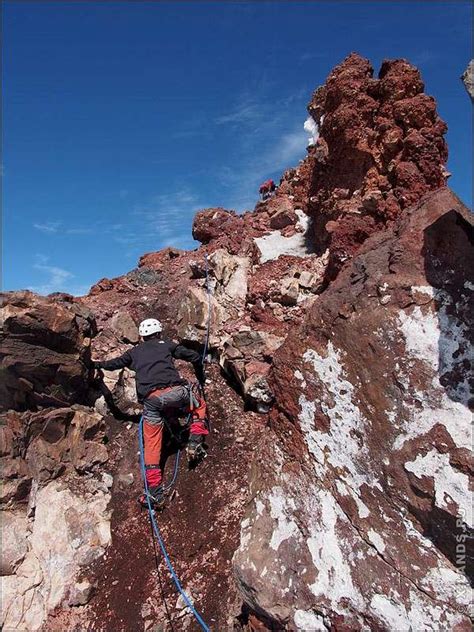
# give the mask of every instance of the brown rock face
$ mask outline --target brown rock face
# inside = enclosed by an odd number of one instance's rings
[[[468,611],[472,553],[469,543],[472,532],[472,513],[469,477],[472,473],[469,396],[474,304],[471,280],[474,273],[472,216],[447,188],[428,195],[398,219],[393,228],[367,239],[359,254],[312,306],[302,327],[291,333],[274,356],[273,373],[276,407],[271,416],[275,437],[265,440],[252,486],[252,506],[242,526],[241,546],[233,561],[247,604],[283,629],[385,629],[434,628],[470,630]],[[459,540],[464,538],[463,563],[459,564]]]
[[[11,292],[2,294],[2,349],[0,358],[3,377],[0,388],[1,410],[13,409],[22,410],[40,405],[67,405],[86,402],[88,395],[88,378],[90,362],[90,340],[94,332],[94,322],[91,312],[79,303],[43,298],[28,292]]]
[[[425,193],[443,186],[447,177],[444,167],[447,158],[447,147],[443,137],[447,129],[445,123],[437,116],[435,100],[423,93],[424,86],[418,70],[404,60],[384,61],[377,80],[373,78],[373,69],[368,61],[353,53],[330,74],[325,85],[316,91],[308,107],[309,113],[319,125],[320,136],[308,159],[312,172],[308,192],[308,212],[313,217],[315,238],[320,250],[330,247],[329,277],[333,279],[344,262],[354,254],[366,238],[394,219],[405,209],[417,203]]]

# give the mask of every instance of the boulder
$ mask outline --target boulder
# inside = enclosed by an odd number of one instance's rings
[[[24,559],[28,551],[27,538],[27,526],[28,522],[25,513],[18,511],[0,511],[0,521],[2,533],[2,545],[0,555],[0,575],[4,576],[13,574],[18,566]]]
[[[94,320],[91,313],[82,305],[38,296],[29,291],[3,293],[1,313],[3,328],[0,360],[3,374],[0,387],[0,410],[14,409],[21,410],[50,405],[68,405],[76,403],[86,403],[88,398],[88,381],[90,370],[90,339],[95,329]]]
[[[273,394],[268,382],[270,363],[275,352],[283,342],[284,338],[267,332],[242,328],[239,332],[229,336],[223,346],[220,357],[220,363],[223,369],[231,375],[238,383],[247,402],[261,412],[267,412],[273,400]]]
[[[472,526],[469,475],[472,471],[468,371],[473,328],[473,294],[470,282],[474,272],[472,251],[473,223],[471,214],[447,188],[426,196],[390,229],[367,240],[360,253],[315,302],[301,328],[293,331],[275,354],[271,384],[277,403],[270,419],[274,434],[260,445],[250,495],[253,500],[242,526],[241,545],[234,557],[234,568],[244,600],[256,612],[278,629],[439,629],[469,630],[469,584]],[[459,564],[459,538],[464,540],[463,564]]]
[[[210,322],[212,323],[211,336],[212,345],[216,340],[220,326],[226,320],[226,315],[221,306],[213,296],[209,297],[205,289],[197,287],[190,287],[179,308],[177,319],[177,330],[179,338],[186,341],[203,342],[206,333],[209,317],[209,303],[210,305]]]
[[[119,339],[126,343],[136,344],[139,340],[138,327],[129,313],[124,311],[119,311],[111,318],[110,325],[111,329],[115,332]]]
[[[213,252],[209,259],[210,266],[212,275],[217,282],[214,288],[213,294],[220,303],[236,307],[238,306],[243,307],[247,295],[248,285],[248,278],[250,266],[250,259],[247,257],[242,257],[229,254],[227,250],[223,249],[218,249]]]
[[[242,224],[241,218],[233,211],[226,210],[220,207],[201,210],[197,213],[193,221],[192,232],[193,238],[203,244],[207,244],[212,240],[216,239],[234,230],[238,229],[237,227]]]
[[[90,597],[92,588],[86,577],[78,578],[90,564],[104,553],[111,541],[110,522],[110,512],[106,509],[111,496],[95,480],[89,479],[70,486],[66,481],[53,481],[37,492],[35,517],[28,543],[29,551],[15,573],[2,577],[2,608],[1,623],[4,629],[19,629],[36,630],[40,629],[48,614],[63,604],[78,605],[86,603]]]

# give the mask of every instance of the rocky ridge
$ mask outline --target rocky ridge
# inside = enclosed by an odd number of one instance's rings
[[[284,173],[275,196],[242,215],[222,208],[203,209],[194,219],[193,236],[203,244],[192,253],[171,248],[142,256],[138,268],[119,279],[101,279],[83,299],[60,295],[43,298],[25,292],[4,294],[2,457],[5,479],[2,514],[11,534],[28,534],[8,540],[3,564],[4,626],[14,629],[132,629],[140,619],[146,631],[171,620],[176,629],[195,629],[170,584],[158,577],[146,523],[130,501],[140,488],[136,457],[136,404],[132,375],[126,370],[107,374],[103,382],[94,381],[89,358],[114,356],[138,340],[136,322],[154,315],[166,323],[167,333],[201,349],[210,305],[209,400],[214,429],[209,460],[194,472],[182,468],[175,495],[164,517],[163,529],[184,586],[190,591],[213,630],[317,630],[470,629],[468,577],[472,577],[470,482],[469,346],[472,342],[472,217],[447,186],[445,128],[416,68],[404,60],[384,61],[377,79],[368,61],[353,53],[329,75],[327,82],[314,93],[307,109],[319,132],[304,161]],[[62,570],[62,582],[49,560],[56,559]],[[459,537],[466,546],[460,560]]]

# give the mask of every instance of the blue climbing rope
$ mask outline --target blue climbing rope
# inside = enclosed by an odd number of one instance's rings
[[[176,454],[173,475],[171,481],[165,486],[164,487],[164,492],[166,493],[170,491],[174,485],[178,476],[179,464],[181,450],[178,450]]]
[[[154,511],[151,504],[146,474],[144,458],[143,420],[143,415],[140,420],[139,429],[139,445],[141,470],[144,487],[145,496],[147,503],[150,521],[155,535],[169,571],[178,591],[181,595],[186,605],[192,613],[202,629],[206,632],[210,632],[210,630],[192,603],[190,599],[183,589],[177,576],[169,557],[163,540],[157,523]]]

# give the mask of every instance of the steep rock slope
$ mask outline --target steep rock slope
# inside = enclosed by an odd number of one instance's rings
[[[302,327],[291,333],[276,354],[272,374],[277,401],[271,417],[275,439],[263,445],[265,465],[257,472],[252,485],[252,506],[242,525],[241,546],[234,559],[236,572],[248,602],[277,625],[294,625],[299,629],[337,629],[343,623],[352,629],[469,629],[470,586],[465,574],[472,575],[472,549],[461,563],[456,538],[473,532],[469,477],[472,467],[469,399],[473,384],[468,382],[472,332],[473,296],[470,282],[474,271],[472,254],[473,222],[466,208],[445,188],[426,197],[402,216],[392,228],[367,240],[360,253],[312,307]]]

